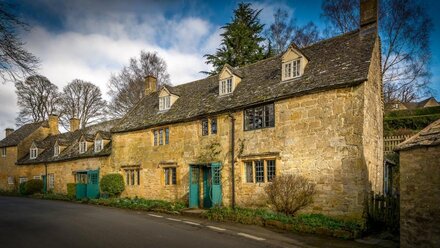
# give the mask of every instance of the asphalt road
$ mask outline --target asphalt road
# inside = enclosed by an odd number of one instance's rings
[[[189,247],[193,248],[202,247],[214,248],[219,247],[238,247],[242,248],[251,247],[366,247],[354,242],[322,237],[275,232],[261,227],[233,224],[218,223],[199,219],[180,216],[169,216],[161,214],[141,212],[66,202],[13,197],[0,197],[0,247],[25,247],[38,248],[59,247],[63,248],[74,247],[116,247],[120,248],[139,247]]]

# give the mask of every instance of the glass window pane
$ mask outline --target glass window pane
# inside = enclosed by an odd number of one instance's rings
[[[177,180],[176,179],[176,168],[171,168],[172,174],[172,184],[175,185]]]
[[[165,168],[164,171],[164,173],[165,185],[169,185],[169,178],[170,180],[169,173],[169,168]]]
[[[256,180],[254,180],[258,183],[264,182],[264,161],[262,160],[258,160],[256,161],[255,162],[255,166]]]
[[[217,118],[212,118],[211,121],[211,134],[217,134]]]
[[[205,119],[203,120],[202,121],[202,136],[204,136],[208,135],[208,121],[209,120]]]
[[[169,144],[169,128],[166,128],[165,131],[165,144]]]
[[[160,129],[159,132],[159,145],[163,145],[163,129]]]
[[[272,181],[276,174],[276,167],[275,160],[267,160],[267,181],[270,182]]]
[[[252,162],[245,162],[246,178],[246,182],[249,183],[253,183],[253,166]]]
[[[263,107],[261,106],[256,108],[255,109],[254,124],[254,128],[256,129],[264,127],[263,126]]]
[[[137,185],[140,185],[140,170],[138,169],[136,170],[137,174]]]
[[[158,132],[156,129],[154,132],[154,146],[157,146],[158,144]]]

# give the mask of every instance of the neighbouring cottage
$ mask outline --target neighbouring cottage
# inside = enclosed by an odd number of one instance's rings
[[[400,102],[398,101],[389,103],[386,108],[391,111],[400,110],[410,110],[434,107],[440,106],[439,102],[433,97],[430,97],[418,102]]]
[[[438,224],[440,221],[440,119],[433,123],[418,133],[397,146],[395,150],[399,153],[400,163],[400,241],[401,247],[436,247],[440,246],[440,228]]]
[[[377,33],[377,0],[361,1],[361,12],[360,29],[301,48],[291,45],[283,54],[252,64],[237,69],[226,64],[219,74],[181,85],[157,88],[156,78],[150,76],[145,79],[145,97],[104,136],[109,138],[107,146],[111,146],[102,158],[93,153],[90,157],[73,156],[63,161],[53,157],[59,152],[49,152],[58,143],[60,158],[71,150],[74,154],[81,150],[81,141],[87,151],[99,133],[82,131],[85,135],[77,135],[72,144],[63,146],[63,134],[49,140],[28,143],[29,153],[20,158],[15,168],[16,177],[38,167],[58,168],[60,188],[64,192],[67,182],[73,182],[72,173],[99,169],[99,175],[110,173],[122,173],[128,186],[122,196],[138,196],[148,198],[187,202],[190,207],[210,207],[216,205],[265,206],[264,187],[278,175],[295,173],[304,176],[316,183],[317,193],[313,204],[303,211],[362,219],[369,191],[383,192],[383,112],[380,43]],[[53,156],[41,157],[41,161],[31,159],[32,149],[42,149]]]

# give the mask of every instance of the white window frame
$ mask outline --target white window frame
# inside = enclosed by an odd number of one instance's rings
[[[8,176],[8,182],[7,180],[8,184],[9,185],[14,185],[14,177],[12,176]]]
[[[283,75],[283,79],[286,80],[296,78],[301,76],[301,59],[294,59],[296,60],[289,61],[285,63],[283,63],[283,71],[282,69]]]
[[[52,173],[48,174],[48,189],[54,189],[54,175],[55,174]]]
[[[60,152],[60,148],[59,145],[54,145],[54,157],[57,157],[58,156]]]
[[[38,156],[38,148],[30,148],[30,159],[36,159]]]
[[[19,177],[19,184],[23,183],[28,181],[27,177]]]
[[[233,92],[234,88],[233,82],[232,81],[232,77],[225,79],[220,81],[220,86],[219,84],[220,91],[220,95],[224,95],[231,94]]]
[[[169,95],[165,96],[159,97],[159,110],[161,111],[170,109],[171,105],[171,98],[170,100],[171,96]]]
[[[79,153],[82,154],[86,152],[87,150],[87,143],[84,139],[83,141],[80,141],[79,144]]]
[[[1,150],[1,157],[6,157],[6,155],[7,147],[2,147]]]
[[[94,146],[94,150],[96,153],[102,151],[104,147],[103,144],[103,139],[101,138],[97,139],[96,138]]]

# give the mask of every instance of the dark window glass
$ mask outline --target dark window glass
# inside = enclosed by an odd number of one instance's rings
[[[217,134],[217,118],[212,118],[211,121],[211,134]]]
[[[246,109],[244,112],[244,120],[245,124],[244,129],[246,130],[250,130],[263,128],[268,127],[274,127],[274,104],[267,104],[269,105],[260,106],[253,108]]]
[[[202,119],[202,136],[204,136],[208,135],[208,119],[204,119],[203,121]]]
[[[140,170],[138,170],[140,169],[136,170],[137,174],[137,185],[140,185]]]
[[[255,162],[255,168],[256,180],[255,180],[257,183],[264,182],[264,161],[262,160],[258,160],[256,161]]]
[[[154,133],[154,146],[157,146],[158,144],[158,130],[155,130]]]
[[[132,170],[130,171],[131,175],[131,185],[134,185],[135,183],[135,175],[134,170]]]
[[[176,179],[176,168],[171,168],[172,174],[172,180],[171,181],[173,185],[175,185],[177,180]]]
[[[276,174],[276,165],[275,160],[269,160],[265,161],[267,162],[267,181],[270,182],[272,181]]]
[[[165,128],[165,144],[169,144],[169,128]]]
[[[163,129],[160,129],[159,132],[159,145],[163,145]]]
[[[251,162],[245,162],[246,178],[246,182],[249,183],[253,183],[253,163]]]
[[[170,183],[169,178],[170,180],[169,173],[170,172],[169,168],[165,168],[164,171],[165,176],[164,174],[165,179],[164,177],[165,181],[165,185],[169,185]]]

